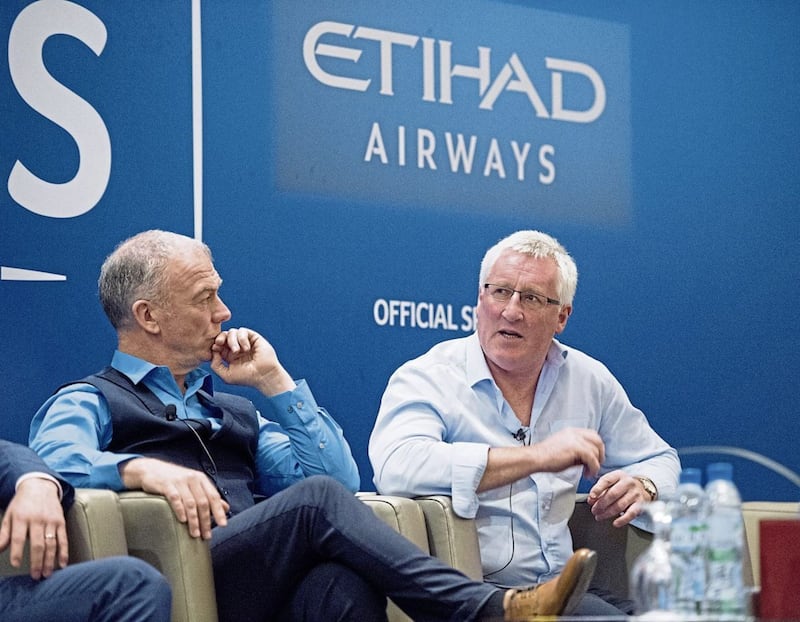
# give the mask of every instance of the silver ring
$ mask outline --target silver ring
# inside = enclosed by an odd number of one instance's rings
[[[54,539],[55,537],[55,535],[51,533],[45,534],[45,539]]]

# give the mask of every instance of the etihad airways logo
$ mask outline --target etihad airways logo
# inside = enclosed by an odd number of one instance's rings
[[[606,89],[602,77],[591,65],[573,60],[545,57],[544,65],[550,74],[550,101],[545,103],[517,52],[512,53],[496,73],[492,73],[492,48],[477,46],[477,66],[453,63],[453,41],[331,21],[320,21],[307,30],[303,43],[303,56],[306,67],[313,77],[321,83],[334,88],[365,92],[370,88],[374,79],[378,79],[381,96],[395,96],[394,75],[399,63],[419,62],[420,71],[420,96],[423,101],[453,105],[453,78],[476,80],[481,110],[491,110],[506,91],[525,94],[538,118],[577,123],[592,123],[602,115],[606,105]],[[324,58],[344,60],[357,64],[365,52],[379,54],[378,75],[367,78],[327,71],[319,60]],[[592,90],[591,105],[580,110],[565,107],[565,74],[587,81]],[[404,53],[405,49],[416,50],[420,40],[419,52],[411,56]]]

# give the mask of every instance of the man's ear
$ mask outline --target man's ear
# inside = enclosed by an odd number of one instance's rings
[[[559,311],[559,326],[556,331],[556,334],[560,334],[565,328],[568,320],[572,312],[572,305],[563,305]]]
[[[134,302],[132,306],[132,312],[138,326],[150,334],[156,334],[160,332],[160,326],[157,318],[158,312],[153,308],[152,301],[140,299]]]

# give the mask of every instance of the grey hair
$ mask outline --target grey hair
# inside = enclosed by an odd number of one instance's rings
[[[497,243],[486,252],[481,264],[479,279],[479,288],[483,288],[489,273],[497,260],[504,251],[509,250],[537,258],[552,258],[557,264],[559,276],[558,295],[562,305],[572,305],[577,286],[578,276],[577,267],[573,259],[562,245],[553,237],[540,231],[530,230],[522,230],[511,234]]]
[[[193,246],[204,251],[211,259],[211,252],[203,242],[175,233],[159,230],[150,230],[135,235],[120,243],[103,263],[98,281],[98,290],[100,301],[107,316],[113,327],[118,330],[131,326],[134,320],[132,310],[133,303],[137,300],[144,299],[163,303],[167,301],[169,295],[167,267],[172,259],[184,248]]]

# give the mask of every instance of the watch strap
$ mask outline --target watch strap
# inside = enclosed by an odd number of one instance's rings
[[[658,493],[657,488],[654,482],[650,479],[646,477],[640,476],[633,476],[640,481],[645,491],[650,497],[650,501],[654,501],[658,498]]]

